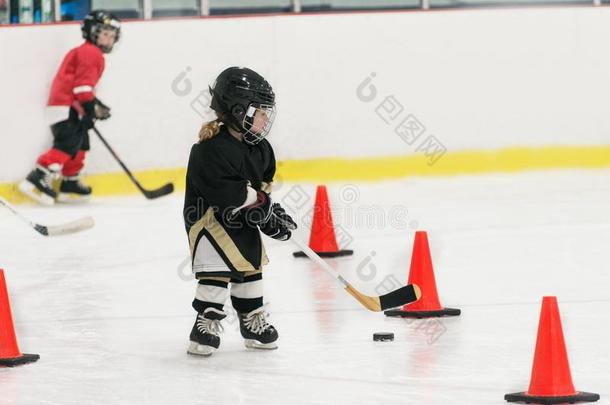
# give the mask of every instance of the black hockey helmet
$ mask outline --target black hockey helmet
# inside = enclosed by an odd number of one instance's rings
[[[251,69],[242,67],[231,67],[224,70],[217,78],[213,86],[209,89],[212,97],[211,108],[224,118],[225,124],[244,134],[244,142],[254,145],[264,139],[271,129],[275,115],[275,95],[271,86],[263,77]],[[253,131],[254,116],[259,109],[267,115],[267,123],[263,129],[256,132]]]
[[[97,46],[98,35],[102,30],[107,29],[115,30],[116,33],[115,44],[119,41],[121,28],[121,23],[119,19],[108,11],[102,10],[94,10],[87,14],[82,22],[81,27],[83,38]],[[99,47],[105,53],[110,53],[112,50],[112,46],[108,47]]]

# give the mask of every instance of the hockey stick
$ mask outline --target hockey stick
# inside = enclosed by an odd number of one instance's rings
[[[361,293],[357,290],[339,274],[335,271],[306,244],[293,235],[291,239],[303,252],[321,268],[341,283],[347,292],[360,302],[363,306],[372,311],[380,311],[401,306],[416,301],[420,298],[421,294],[420,288],[415,284],[411,284],[380,296],[368,296]]]
[[[161,187],[157,189],[151,190],[147,190],[142,186],[131,172],[126,166],[102,135],[96,127],[92,128],[99,138],[116,160],[126,173],[130,179],[135,185],[144,195],[148,199],[153,199],[161,197],[169,194],[174,191],[174,187],[173,183],[168,183]]]
[[[92,217],[85,217],[74,221],[63,224],[51,226],[47,226],[35,223],[21,214],[11,205],[7,201],[0,197],[0,204],[6,208],[15,215],[39,233],[45,236],[54,236],[75,233],[91,228],[95,225]]]

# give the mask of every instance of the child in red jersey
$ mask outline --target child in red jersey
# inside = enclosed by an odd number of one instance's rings
[[[105,62],[103,54],[111,52],[114,45],[119,39],[121,26],[118,18],[105,11],[92,11],[84,18],[81,29],[86,42],[68,52],[53,82],[47,104],[47,112],[53,139],[53,147],[38,157],[36,166],[19,185],[20,190],[38,202],[49,206],[57,202],[68,202],[88,200],[91,194],[91,188],[81,183],[79,175],[83,167],[86,153],[89,149],[89,141],[88,130],[92,128],[96,119],[104,120],[110,117],[110,109],[95,97],[95,87],[100,79],[104,70]],[[59,193],[52,188],[52,178],[61,175]]]

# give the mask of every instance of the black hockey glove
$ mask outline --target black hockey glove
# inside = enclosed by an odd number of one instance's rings
[[[281,220],[276,216],[272,214],[269,220],[263,224],[259,225],[259,229],[265,234],[270,237],[277,240],[284,241],[289,240],[292,234],[291,230],[288,227],[285,222]]]
[[[297,226],[293,219],[286,212],[280,205],[279,203],[273,203],[271,207],[271,215],[268,221],[259,226],[260,230],[267,235],[275,239],[283,241],[289,240],[292,234],[291,230],[295,230]]]
[[[273,215],[277,217],[280,221],[284,222],[284,223],[289,230],[297,230],[297,225],[290,215],[288,215],[283,207],[278,203],[272,203],[272,209]]]
[[[291,235],[291,230],[296,229],[296,225],[292,219],[278,203],[273,204],[269,196],[261,191],[257,191],[257,202],[250,206],[246,212],[246,219],[249,223],[257,225],[262,232],[271,238],[283,241],[290,239]]]
[[[94,101],[94,106],[95,118],[101,120],[105,120],[111,117],[110,108],[100,101],[99,99],[95,98]]]
[[[95,117],[95,99],[87,102],[82,103],[83,109],[84,109],[84,113],[81,119],[81,123],[85,130],[88,130],[94,127],[96,115]]]

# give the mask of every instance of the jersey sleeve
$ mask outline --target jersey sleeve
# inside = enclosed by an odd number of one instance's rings
[[[268,150],[269,154],[269,160],[268,164],[263,173],[263,179],[261,187],[261,190],[270,194],[272,190],[272,185],[276,170],[276,162],[274,153],[273,149],[269,143],[267,143]]]
[[[192,149],[189,166],[192,183],[198,194],[204,198],[209,205],[216,208],[221,213],[228,209],[232,210],[242,205],[246,199],[248,182],[240,173],[239,168],[229,161],[222,151],[215,148],[200,147]]]
[[[104,66],[104,59],[100,50],[93,47],[85,47],[80,49],[77,55],[75,70],[74,85],[73,92],[76,100],[82,103],[90,101],[95,98],[94,90],[101,76]]]

